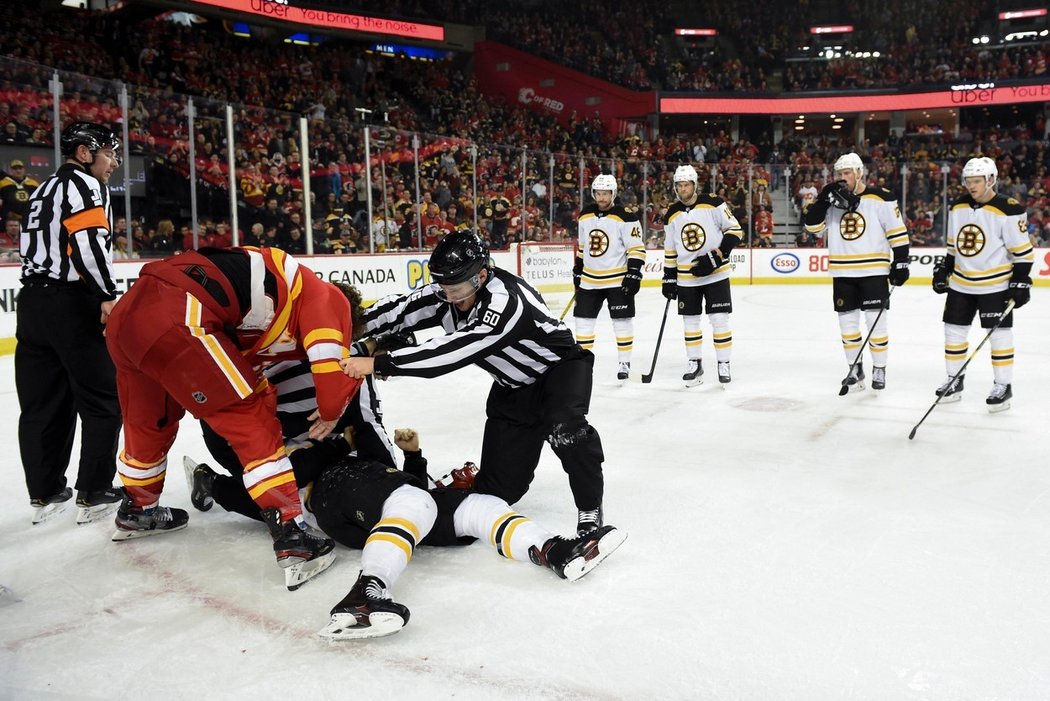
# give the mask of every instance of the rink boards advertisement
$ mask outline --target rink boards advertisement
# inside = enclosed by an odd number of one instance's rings
[[[428,253],[413,253],[340,256],[296,256],[318,277],[327,281],[348,283],[357,287],[367,301],[388,295],[408,293],[430,283]],[[732,279],[741,284],[817,284],[830,282],[827,249],[813,248],[739,249],[731,253]],[[541,292],[563,292],[571,290],[573,253],[571,249],[539,246],[522,254],[519,259],[516,251],[496,251],[491,255],[495,265],[518,273]],[[19,265],[0,265],[0,353],[13,350],[20,271]],[[911,284],[926,284],[932,275],[933,265],[946,254],[943,248],[922,248],[911,251]],[[118,294],[123,294],[138,278],[141,269],[149,260],[115,261],[115,277]],[[659,287],[663,268],[663,250],[648,250],[643,274],[645,287]],[[1032,276],[1036,285],[1050,285],[1050,249],[1040,248],[1036,252]]]

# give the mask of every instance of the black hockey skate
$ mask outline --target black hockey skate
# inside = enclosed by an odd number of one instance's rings
[[[572,538],[554,537],[545,542],[542,548],[530,547],[529,552],[530,559],[534,564],[551,569],[561,578],[576,581],[587,574],[626,540],[628,534],[611,526],[603,526],[589,533]]]
[[[32,521],[33,525],[43,522],[64,511],[68,505],[69,500],[72,498],[72,489],[67,487],[58,493],[49,497],[32,499],[30,503],[34,511]]]
[[[578,515],[577,534],[582,536],[603,526],[603,508],[599,505],[596,509],[590,510],[579,510]]]
[[[123,498],[123,494],[119,489],[111,487],[106,489],[88,492],[84,491],[78,491],[76,502],[78,512],[76,520],[77,524],[84,524],[93,522],[105,517],[117,510]]]
[[[111,539],[116,542],[181,530],[188,525],[188,515],[186,511],[178,508],[156,506],[145,510],[135,505],[127,489],[121,488],[123,499],[119,507],[115,518],[116,530]]]
[[[702,363],[701,359],[687,359],[687,372],[683,374],[682,379],[687,387],[696,386],[702,384],[703,380],[702,378],[703,374]]]
[[[1012,384],[1003,384],[996,382],[986,400],[989,413],[996,413],[1008,410],[1010,407],[1010,401],[1012,398]]]
[[[865,374],[862,364],[858,363],[851,369],[846,377],[842,381],[842,386],[846,388],[847,393],[865,390]]]
[[[623,384],[627,382],[629,378],[630,374],[630,362],[619,362],[617,376],[617,380]]]
[[[726,389],[726,386],[731,382],[730,361],[719,361],[717,364],[717,372],[719,381],[723,389]]]
[[[190,492],[191,503],[197,510],[205,512],[211,509],[214,503],[212,492],[214,480],[218,475],[209,465],[202,463],[198,464],[190,458],[184,456],[183,460],[184,472]]]
[[[873,367],[872,369],[871,386],[873,390],[884,390],[886,385],[886,371],[885,367]]]
[[[359,577],[349,592],[330,612],[331,618],[330,623],[323,630],[319,631],[319,636],[335,640],[346,639],[363,639],[381,637],[393,634],[401,630],[409,621],[410,613],[407,607],[392,600],[383,581],[376,577],[359,573]]]
[[[956,402],[961,399],[964,386],[964,375],[961,375],[953,381],[950,377],[935,392],[938,397],[941,397],[940,403],[944,404]]]
[[[268,509],[260,512],[273,538],[273,546],[278,565],[285,571],[285,584],[290,591],[294,591],[307,581],[329,568],[334,561],[334,541],[308,527],[302,526],[294,520],[280,522],[280,512],[276,509]]]

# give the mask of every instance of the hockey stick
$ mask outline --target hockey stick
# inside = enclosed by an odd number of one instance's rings
[[[862,359],[863,352],[869,341],[884,311],[888,308],[891,296],[895,287],[891,287],[888,292],[886,301],[880,310],[867,335],[862,343],[854,360],[850,366],[846,377],[842,380],[839,392],[839,396],[845,396],[849,391],[848,381],[852,373],[854,368]]]
[[[988,332],[974,351],[969,356],[960,369],[948,382],[947,387],[952,387],[957,379],[963,375],[970,362],[976,355],[991,336],[1000,326],[1015,308],[1015,301],[1011,299],[1004,310],[996,324]],[[909,440],[913,439],[918,429],[939,403],[943,399],[944,395],[938,395],[936,399],[920,420],[913,428],[909,434]]]
[[[668,299],[666,303],[656,343],[652,364],[648,373],[641,376],[641,383],[651,383],[653,378],[661,345],[670,306],[672,300]]]
[[[559,321],[563,321],[569,311],[573,306],[575,302],[576,298],[576,292],[575,290],[568,303],[566,305],[563,311],[560,316]]]

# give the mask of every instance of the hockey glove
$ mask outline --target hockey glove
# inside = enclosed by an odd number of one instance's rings
[[[580,287],[583,269],[583,258],[576,258],[573,269],[573,282],[574,288],[578,290]]]
[[[906,283],[910,276],[909,263],[909,246],[905,245],[894,249],[894,259],[891,265],[889,276],[889,281],[891,285],[899,287]]]
[[[843,181],[834,181],[826,184],[822,189],[817,198],[817,202],[827,205],[833,205],[832,194],[833,193],[838,190]]]
[[[1020,272],[1015,269],[1009,284],[1009,291],[1012,298],[1015,303],[1015,308],[1019,309],[1029,302],[1031,294],[1030,290],[1032,282],[1030,277],[1023,272]]]
[[[624,277],[621,286],[624,293],[632,297],[639,291],[642,278],[641,272],[638,270],[629,268]]]
[[[394,332],[375,338],[376,346],[373,355],[391,352],[405,348],[417,346],[417,342],[413,332],[409,331],[403,331],[399,332]]]
[[[860,198],[855,193],[848,189],[844,181],[839,181],[833,184],[834,188],[829,192],[828,199],[830,205],[842,210],[853,212],[859,206]]]
[[[715,249],[697,258],[689,273],[697,277],[704,277],[711,274],[725,262],[719,249]]]
[[[933,291],[937,294],[945,294],[949,289],[949,278],[954,268],[954,256],[948,255],[936,263],[933,272],[933,279],[932,283]]]
[[[675,279],[664,279],[662,283],[662,293],[665,298],[669,300],[673,300],[677,299],[677,284]]]

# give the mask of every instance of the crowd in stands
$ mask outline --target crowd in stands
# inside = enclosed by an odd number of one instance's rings
[[[478,222],[497,248],[522,240],[569,240],[589,181],[599,172],[612,172],[620,182],[620,197],[627,205],[644,209],[650,247],[662,246],[662,215],[672,200],[671,173],[680,162],[696,163],[705,187],[729,201],[755,246],[791,243],[774,237],[774,199],[794,202],[785,216],[797,218],[837,155],[854,147],[845,140],[790,136],[775,145],[767,133],[733,142],[723,130],[644,138],[606,135],[598,119],[574,116],[566,123],[482,96],[462,63],[427,63],[380,56],[340,42],[314,47],[248,42],[206,25],[184,28],[155,19],[127,28],[107,19],[86,19],[72,12],[41,14],[10,8],[13,30],[0,36],[5,75],[0,87],[0,144],[50,144],[52,130],[47,66],[120,79],[129,84],[130,152],[146,159],[148,196],[123,236],[128,255],[159,255],[194,245],[188,219],[190,154],[186,93],[194,96],[199,245],[228,245],[232,240],[224,103],[234,102],[238,240],[306,251],[303,164],[309,162],[315,252],[347,253],[431,247],[443,233]],[[871,160],[871,179],[906,195],[904,210],[916,244],[937,245],[943,233],[943,164],[955,180],[964,158],[976,151],[995,157],[1015,192],[1025,186],[1036,238],[1050,234],[1046,147],[1041,116],[1019,131],[978,130],[959,142],[945,135],[887,140],[858,149]],[[121,115],[116,84],[64,73],[60,116],[95,119],[117,126]],[[387,117],[385,125],[372,130],[371,194],[375,216],[369,222],[360,106]],[[310,120],[310,154],[299,153],[298,115]],[[419,134],[419,197],[415,189],[414,134]],[[527,156],[523,199],[521,164],[523,148]],[[554,154],[553,182],[549,182],[549,154]],[[803,237],[800,246],[820,243]],[[770,50],[755,46],[755,57]]]

